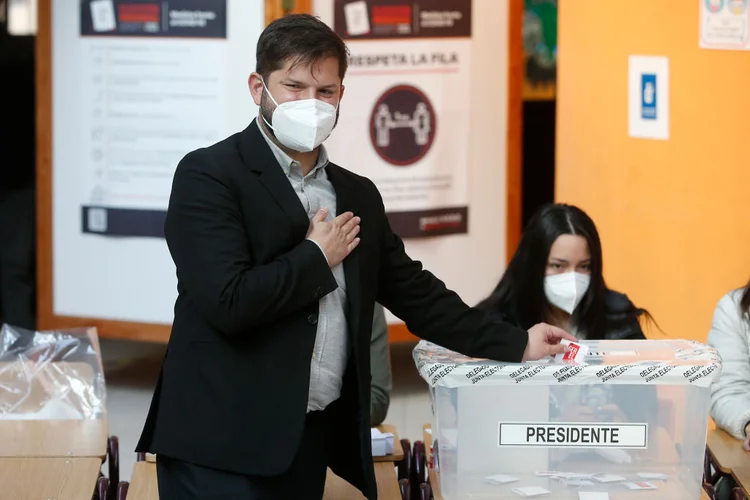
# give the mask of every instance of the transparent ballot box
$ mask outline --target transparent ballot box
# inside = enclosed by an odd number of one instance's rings
[[[715,350],[697,342],[681,340],[581,341],[588,352],[580,362],[570,363],[550,358],[536,362],[513,364],[467,357],[422,340],[412,352],[419,372],[432,389],[434,466],[438,469],[442,493],[445,500],[518,498],[540,494],[539,498],[579,499],[579,492],[607,492],[610,499],[700,499],[711,384],[721,373],[721,359]]]

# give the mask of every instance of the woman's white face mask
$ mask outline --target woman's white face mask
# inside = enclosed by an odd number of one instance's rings
[[[545,277],[544,286],[547,299],[551,304],[569,314],[573,313],[585,295],[590,285],[590,276],[576,272],[565,272],[567,273],[548,275]]]

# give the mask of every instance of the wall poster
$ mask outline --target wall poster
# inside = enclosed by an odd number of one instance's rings
[[[82,232],[121,236],[161,236],[175,167],[186,153],[220,140],[229,120],[226,88],[228,84],[227,19],[227,0],[166,0],[161,2],[130,0],[85,0],[80,2],[80,81],[78,86],[79,124],[85,132],[79,137],[82,154]]]
[[[345,40],[351,52],[342,113],[337,129],[327,143],[333,158],[373,181],[381,193],[392,228],[403,238],[434,236],[467,232],[469,159],[471,38],[472,2],[467,0],[334,0],[334,28]]]
[[[750,24],[750,9],[748,9],[748,0],[700,0],[699,47],[709,49],[738,50],[750,50],[750,35],[748,31]]]

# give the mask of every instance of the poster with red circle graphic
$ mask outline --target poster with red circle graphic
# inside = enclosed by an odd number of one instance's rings
[[[411,85],[396,85],[383,92],[374,105],[370,119],[370,139],[375,150],[384,161],[394,166],[409,166],[423,158],[429,150],[435,138],[437,123],[436,113],[428,97],[417,88]]]
[[[468,229],[469,130],[470,126],[471,16],[472,2],[465,0],[334,0],[334,29],[345,39],[350,51],[349,69],[345,78],[346,92],[337,129],[326,143],[332,157],[342,164],[371,179],[380,191],[393,230],[403,238],[416,238],[466,233]]]

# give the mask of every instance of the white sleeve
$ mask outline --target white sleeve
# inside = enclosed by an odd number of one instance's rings
[[[725,295],[718,304],[714,314],[711,330],[708,337],[708,344],[717,349],[722,359],[722,375],[711,387],[711,403],[710,412],[717,425],[739,439],[745,439],[744,428],[750,420],[750,350],[748,344],[747,324],[739,310],[740,292],[736,291]]]

